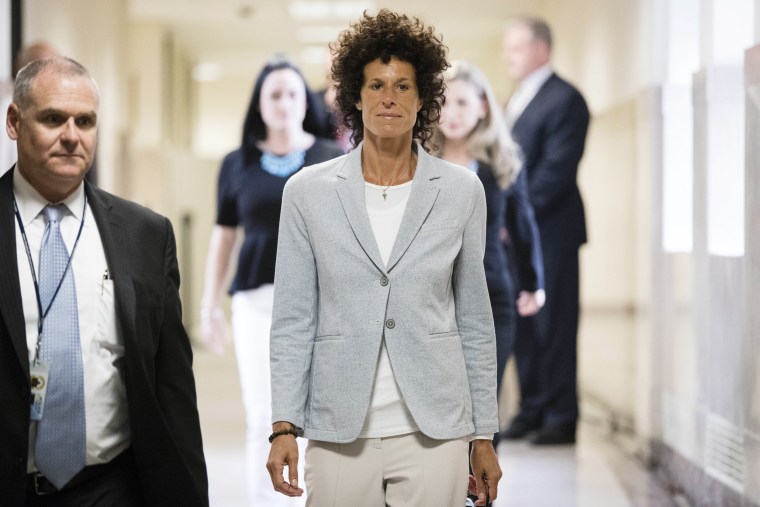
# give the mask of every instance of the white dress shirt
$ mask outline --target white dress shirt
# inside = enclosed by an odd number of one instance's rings
[[[514,124],[545,83],[551,76],[553,71],[549,63],[547,63],[530,74],[522,81],[511,97],[507,105],[505,113],[505,120],[510,130]]]
[[[117,328],[113,287],[113,281],[104,277],[108,268],[98,228],[89,206],[84,209],[85,201],[84,185],[80,184],[76,191],[63,201],[69,211],[60,222],[61,234],[70,254],[75,243],[83,210],[85,211],[84,224],[79,242],[71,261],[75,281],[84,376],[87,458],[87,465],[107,463],[130,445],[130,437],[126,393],[121,365],[124,355],[124,345]],[[37,277],[39,279],[39,253],[45,225],[41,211],[48,203],[16,169],[13,175],[13,192],[25,231]],[[30,364],[34,359],[38,336],[38,307],[31,269],[20,228],[16,222],[17,260],[26,328],[26,337]],[[34,471],[34,454],[37,423],[33,422],[30,427],[30,440],[27,471]]]

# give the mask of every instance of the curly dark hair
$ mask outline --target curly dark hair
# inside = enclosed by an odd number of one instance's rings
[[[434,27],[425,25],[420,19],[393,12],[383,8],[374,17],[365,11],[361,19],[340,34],[337,40],[329,45],[334,58],[331,67],[332,78],[336,81],[336,104],[345,125],[352,132],[351,141],[356,147],[364,138],[362,114],[356,107],[364,81],[364,67],[379,58],[386,65],[393,56],[412,65],[415,70],[417,88],[422,105],[413,128],[413,138],[419,140],[424,148],[431,137],[433,126],[438,122],[444,99],[445,88],[442,73],[448,67],[447,54],[448,49],[442,42],[442,38],[434,32]]]

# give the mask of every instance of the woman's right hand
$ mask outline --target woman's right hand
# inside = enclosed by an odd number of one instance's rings
[[[220,354],[224,353],[226,345],[229,341],[228,325],[222,307],[215,307],[213,308],[201,308],[201,337],[206,347],[215,353]]]
[[[275,491],[291,497],[297,497],[302,495],[304,491],[299,485],[298,470],[299,450],[294,435],[287,434],[276,437],[272,442],[268,459],[266,465],[268,471]],[[280,421],[273,424],[273,432],[289,428],[293,428],[293,425],[287,422]],[[285,468],[287,468],[287,478],[285,478]]]

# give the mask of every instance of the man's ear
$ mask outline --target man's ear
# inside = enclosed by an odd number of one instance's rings
[[[11,103],[8,107],[7,111],[6,120],[6,131],[10,139],[14,140],[18,140],[18,135],[19,123],[21,119],[20,111],[18,107],[15,103]]]

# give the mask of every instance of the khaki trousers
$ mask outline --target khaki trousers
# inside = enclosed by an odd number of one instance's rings
[[[461,507],[465,504],[468,479],[468,443],[466,439],[434,440],[419,432],[386,438],[360,439],[348,444],[339,444],[309,440],[305,456],[305,481],[308,492],[306,507]]]

